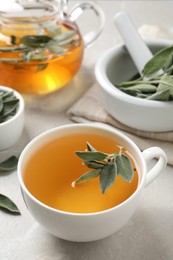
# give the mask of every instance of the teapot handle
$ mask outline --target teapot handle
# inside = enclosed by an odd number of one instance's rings
[[[79,16],[81,16],[84,12],[88,10],[89,11],[93,11],[99,20],[99,25],[96,31],[92,31],[83,36],[84,42],[84,46],[86,47],[96,40],[100,34],[102,32],[105,20],[105,16],[103,11],[99,5],[90,1],[87,2],[79,3],[73,7],[69,14],[71,22],[77,20]]]
[[[157,147],[152,147],[143,151],[142,154],[146,163],[146,164],[151,160],[155,158],[159,159],[158,160],[154,166],[152,168],[147,174],[146,178],[145,187],[149,185],[161,172],[166,166],[167,162],[167,158],[165,153],[161,148]]]

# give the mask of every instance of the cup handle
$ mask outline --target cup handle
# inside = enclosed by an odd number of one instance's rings
[[[146,178],[145,187],[149,185],[161,172],[166,166],[167,162],[167,158],[165,153],[161,148],[157,147],[152,147],[143,151],[142,154],[146,163],[146,164],[151,160],[155,158],[159,159],[158,160],[156,164],[153,167],[147,174]]]
[[[97,30],[89,32],[85,35],[83,37],[84,42],[84,46],[86,47],[96,40],[101,33],[103,29],[105,21],[105,16],[103,11],[99,5],[90,1],[87,2],[79,3],[73,7],[69,14],[71,22],[72,21],[76,21],[80,15],[81,16],[85,11],[93,11],[99,20],[99,25],[97,29]]]

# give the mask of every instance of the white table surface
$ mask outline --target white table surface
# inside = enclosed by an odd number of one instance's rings
[[[148,187],[144,191],[141,198],[140,205],[131,219],[121,230],[109,237],[99,241],[87,243],[76,243],[64,241],[49,234],[39,225],[34,220],[26,208],[23,201],[20,190],[16,172],[6,175],[0,176],[0,192],[10,197],[18,206],[22,214],[21,216],[12,216],[0,210],[0,259],[4,260],[51,259],[66,260],[70,259],[75,260],[107,260],[111,259],[122,260],[169,260],[173,259],[173,171],[172,167],[167,166],[163,174]],[[15,154],[19,154],[26,144],[37,135],[50,128],[71,122],[66,114],[66,110],[95,82],[94,73],[94,66],[99,56],[108,48],[121,42],[122,40],[112,21],[115,13],[119,11],[127,11],[133,19],[138,28],[144,24],[161,26],[172,31],[173,21],[172,17],[173,9],[173,1],[106,1],[97,1],[104,10],[106,17],[106,21],[102,35],[95,43],[85,50],[84,60],[81,69],[74,79],[72,83],[62,90],[49,96],[33,98],[29,97],[26,100],[26,113],[25,128],[22,136],[18,143],[9,149],[0,153],[1,159],[6,158],[10,155]],[[86,19],[80,23],[86,24],[92,19]],[[72,6],[77,1],[70,1],[69,6]]]

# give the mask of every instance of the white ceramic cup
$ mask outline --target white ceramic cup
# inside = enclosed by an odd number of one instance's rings
[[[60,238],[71,241],[84,242],[98,240],[107,237],[118,230],[127,222],[134,212],[138,204],[140,195],[143,189],[155,179],[162,171],[165,167],[167,162],[166,156],[163,150],[157,147],[153,147],[141,152],[135,143],[130,139],[120,132],[110,127],[94,124],[71,124],[62,126],[46,131],[31,141],[23,151],[19,159],[18,168],[18,175],[23,197],[28,209],[35,220],[43,226],[50,233]],[[28,190],[23,180],[24,170],[26,164],[30,159],[30,158],[35,152],[46,144],[60,137],[65,137],[74,133],[91,133],[108,136],[122,145],[132,154],[138,166],[139,182],[137,189],[129,198],[122,203],[110,209],[95,213],[89,213],[83,214],[66,212],[49,207],[34,197]],[[158,159],[152,169],[147,172],[147,163],[154,158]]]
[[[0,150],[1,150],[7,149],[16,143],[19,139],[22,133],[24,126],[24,109],[25,105],[24,100],[20,93],[8,87],[4,86],[0,86],[0,91],[4,91],[11,92],[13,91],[14,95],[19,99],[19,103],[18,108],[14,116],[12,117],[8,120],[2,123],[0,123]]]

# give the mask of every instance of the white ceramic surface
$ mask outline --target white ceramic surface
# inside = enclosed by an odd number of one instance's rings
[[[24,125],[24,106],[25,106],[23,97],[16,91],[10,88],[4,86],[0,86],[0,91],[13,91],[15,95],[19,100],[19,105],[16,113],[13,117],[6,121],[2,123],[0,123],[0,150],[3,150],[8,148],[16,143],[20,137],[22,133]]]
[[[120,122],[128,126],[139,130],[148,131],[160,132],[169,131],[173,130],[173,122],[172,118],[173,108],[173,101],[164,101],[166,102],[147,100],[143,99],[134,97],[124,93],[114,86],[119,83],[128,80],[137,73],[136,68],[131,58],[124,45],[123,44],[111,48],[106,51],[98,60],[96,64],[95,71],[96,78],[99,84],[101,91],[102,95],[102,99],[104,103],[106,110],[116,119]],[[153,53],[154,53],[163,48],[172,44],[172,41],[164,40],[150,40],[146,42],[147,44]]]
[[[129,16],[124,12],[118,12],[114,17],[114,22],[119,31],[130,54],[137,68],[139,73],[142,75],[142,71],[144,67],[144,66],[152,57],[153,56],[150,50],[141,37],[133,23],[133,22]]]
[[[37,222],[41,224],[47,231],[58,237],[66,240],[82,242],[87,241],[92,241],[104,238],[110,235],[122,227],[127,222],[134,212],[138,204],[139,197],[144,187],[153,181],[161,172],[165,168],[167,159],[165,154],[162,149],[155,147],[146,149],[142,154],[134,142],[118,131],[111,128],[89,124],[72,124],[68,125],[62,126],[46,131],[31,141],[25,148],[20,157],[18,167],[18,177],[22,191],[23,197],[28,209]],[[84,214],[72,213],[54,209],[44,204],[34,197],[28,190],[23,181],[24,169],[26,164],[35,151],[51,141],[63,136],[64,137],[73,133],[93,133],[105,136],[108,136],[114,140],[118,140],[119,144],[124,146],[132,154],[135,159],[139,174],[139,182],[137,190],[124,202],[113,208],[101,212]],[[147,171],[147,163],[154,158],[159,159],[148,173]]]

